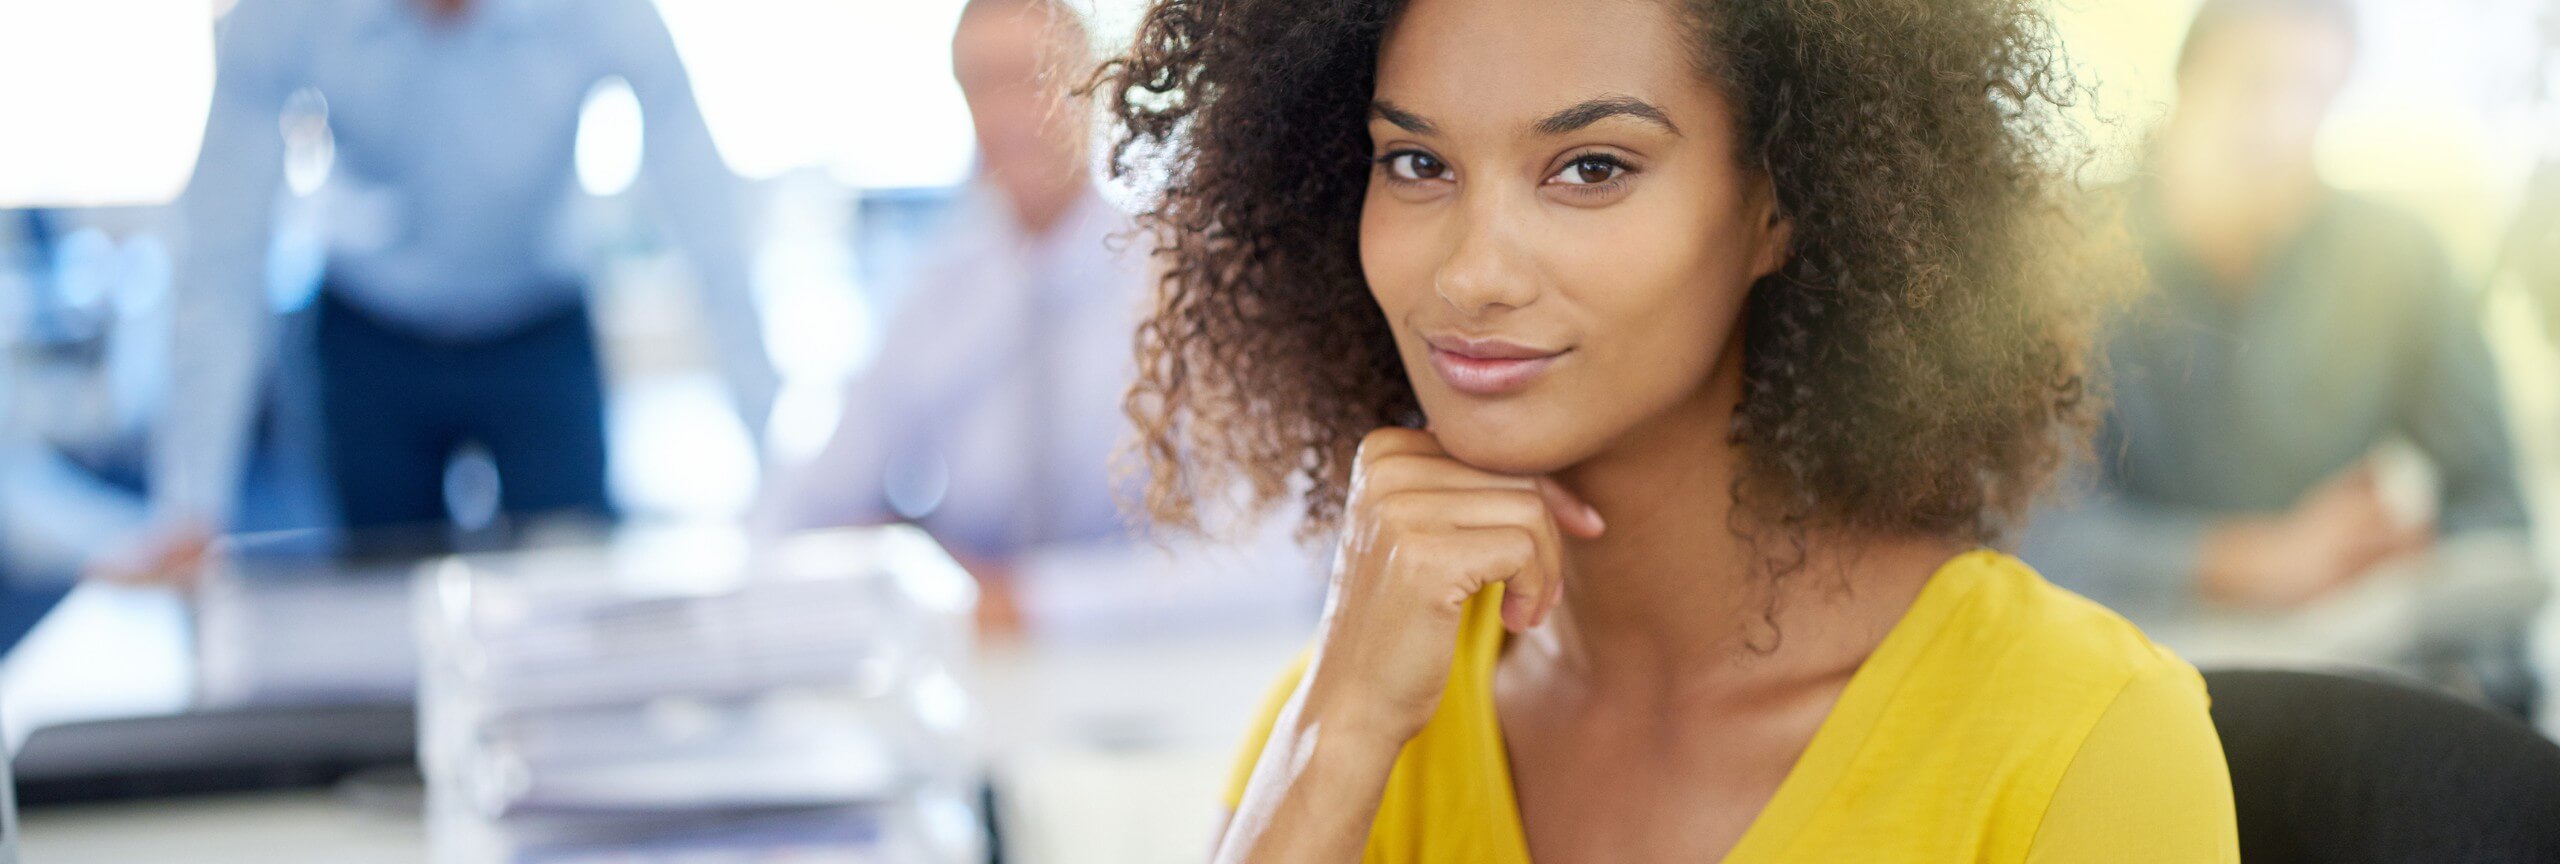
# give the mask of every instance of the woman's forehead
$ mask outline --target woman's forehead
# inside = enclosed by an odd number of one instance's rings
[[[1451,134],[1520,131],[1561,109],[1603,95],[1628,97],[1659,106],[1674,117],[1714,110],[1713,94],[1697,80],[1690,32],[1666,0],[1414,0],[1406,5],[1381,45],[1374,97],[1425,118]]]

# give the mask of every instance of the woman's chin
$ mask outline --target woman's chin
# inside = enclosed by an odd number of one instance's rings
[[[1433,430],[1441,446],[1452,458],[1477,469],[1508,475],[1529,476],[1549,474],[1569,466],[1577,461],[1553,440],[1541,435],[1510,429],[1461,423],[1443,425],[1435,422]]]

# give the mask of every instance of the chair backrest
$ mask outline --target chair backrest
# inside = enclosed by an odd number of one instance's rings
[[[2560,746],[2510,717],[2429,690],[2360,677],[2297,671],[2224,670],[2205,673],[2214,718],[2231,768],[2243,860],[2252,864],[2400,862],[2509,862],[2513,864],[2560,864]]]

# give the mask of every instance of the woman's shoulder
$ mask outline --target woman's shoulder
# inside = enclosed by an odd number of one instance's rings
[[[1834,710],[1855,712],[1856,747],[1825,802],[1860,802],[1829,814],[1837,819],[1870,818],[1875,811],[1971,815],[1963,819],[1920,819],[1903,825],[1916,847],[1949,848],[1972,844],[2018,861],[2032,847],[2035,861],[2228,860],[2214,856],[2052,857],[2053,850],[2085,850],[2085,840],[2105,837],[2106,815],[2137,808],[2180,838],[2219,844],[2230,834],[2229,790],[2201,679],[2193,668],[2109,610],[2049,584],[2020,561],[1996,552],[1978,550],[1942,566],[1898,630],[1868,663],[1864,695]],[[2165,794],[2194,804],[2175,808],[2142,803]]]
[[[2108,609],[2050,584],[2017,558],[1980,550],[1957,558],[1941,570],[1905,622],[1918,625],[1904,656],[1888,661],[1896,679],[1885,726],[1934,747],[2002,753],[2054,772],[2071,763],[2097,729],[2148,730],[2213,741],[2204,682],[2194,668]]]
[[[2194,668],[2117,613],[2049,582],[2016,557],[1984,549],[1958,557],[1936,577],[1950,582],[1945,602],[1951,607],[1932,647],[1938,661],[1961,664],[1980,677],[2011,685],[2036,685],[2029,696],[2043,701],[2074,692],[2087,698],[2110,700],[2127,686],[2139,682],[2192,689],[2202,707],[2203,683]]]

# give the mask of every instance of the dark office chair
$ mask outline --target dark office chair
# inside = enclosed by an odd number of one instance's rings
[[[2243,861],[2253,864],[2560,864],[2560,746],[2513,719],[2435,692],[2377,680],[2311,672],[2230,670],[2205,673],[2214,719],[2231,767]]]

